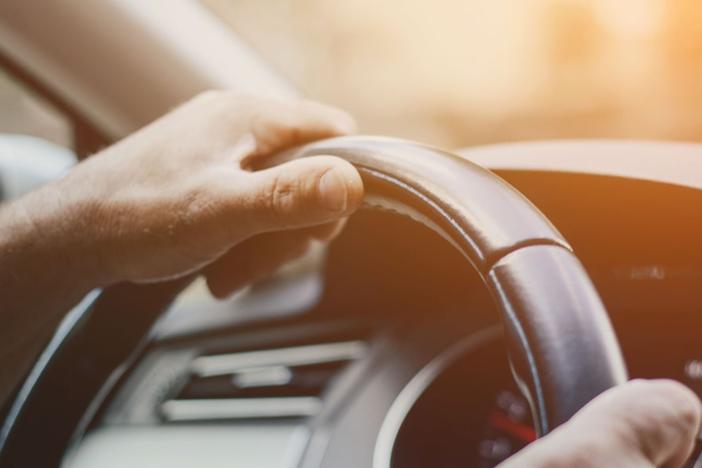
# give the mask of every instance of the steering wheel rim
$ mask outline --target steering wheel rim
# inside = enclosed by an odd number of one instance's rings
[[[599,393],[628,379],[623,357],[605,309],[593,285],[569,244],[534,205],[498,176],[458,156],[413,142],[388,138],[353,136],[320,141],[292,150],[292,158],[329,155],[346,159],[358,169],[366,189],[365,205],[377,209],[390,210],[421,222],[450,241],[477,271],[491,293],[501,317],[513,375],[531,406],[537,431],[542,436],[564,422]],[[181,280],[157,285],[120,284],[106,289],[52,350],[19,393],[6,420],[0,442],[0,462],[2,466],[31,465],[33,460],[59,462],[72,436],[81,434],[81,416],[99,392],[105,394],[128,359],[143,345],[151,327],[188,281]],[[66,421],[67,432],[46,429],[42,421],[56,404],[71,409]],[[85,352],[98,343],[110,352],[94,357]],[[87,373],[85,369],[103,369],[95,375]],[[75,377],[66,381],[66,372]],[[41,454],[34,448],[41,445]]]
[[[568,243],[544,215],[519,192],[493,173],[456,155],[410,141],[377,137],[341,137],[311,144],[294,151],[292,157],[333,155],[350,161],[361,174],[368,194],[365,203],[373,208],[390,210],[411,217],[434,230],[452,243],[475,268],[489,289],[499,310],[505,332],[514,377],[531,406],[537,432],[542,436],[564,422],[599,393],[626,380],[627,374],[622,355],[605,309],[591,281]]]

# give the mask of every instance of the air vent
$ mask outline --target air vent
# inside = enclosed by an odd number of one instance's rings
[[[190,378],[175,399],[164,402],[161,406],[161,415],[168,422],[220,420],[311,417],[320,412],[324,391],[346,366],[362,357],[366,351],[366,344],[360,340],[282,348],[200,356],[193,360],[190,367]]]

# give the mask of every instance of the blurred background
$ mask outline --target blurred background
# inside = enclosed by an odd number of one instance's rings
[[[485,143],[531,139],[602,137],[692,140],[702,139],[702,4],[697,0],[532,0],[525,2],[505,0],[348,0],[331,2],[327,0],[202,0],[307,95],[346,108],[357,117],[364,132],[402,136],[448,147],[459,147]]]
[[[698,0],[534,0],[527,2],[484,0],[345,0],[202,0],[203,4],[307,96],[346,108],[358,118],[362,132],[406,137],[450,148],[497,142],[540,139],[602,137],[689,140],[702,140],[702,3]],[[33,134],[70,148],[72,133],[69,122],[47,104],[7,76],[0,73],[0,132]]]

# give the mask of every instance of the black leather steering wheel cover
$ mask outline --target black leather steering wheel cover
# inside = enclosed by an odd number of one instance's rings
[[[582,280],[588,275],[572,252],[553,246],[537,245],[519,249],[503,257],[491,270],[488,276],[488,286],[500,305],[513,374],[520,388],[530,401],[538,432],[543,435],[567,420],[598,393],[616,384],[626,381],[627,375],[617,341],[600,298],[591,282]]]
[[[504,325],[513,373],[522,391],[530,403],[537,431],[542,436],[564,422],[599,393],[626,380],[627,374],[622,355],[606,311],[587,273],[564,238],[540,211],[509,184],[491,172],[458,156],[423,145],[402,140],[376,137],[341,137],[307,145],[293,153],[293,157],[328,155],[340,157],[354,164],[362,176],[367,193],[374,194],[372,207],[389,210],[409,216],[435,230],[450,241],[473,265],[491,291]]]
[[[538,432],[543,435],[566,420],[597,394],[627,379],[622,356],[605,310],[589,278],[568,244],[551,224],[527,199],[496,175],[458,156],[408,141],[373,137],[341,137],[307,145],[294,151],[293,157],[331,155],[343,158],[355,165],[363,178],[371,207],[390,210],[410,216],[435,230],[451,242],[475,267],[492,293],[503,322],[514,375],[531,404]],[[71,332],[22,401],[16,401],[16,418],[6,422],[7,437],[0,442],[0,463],[4,466],[43,466],[48,459],[57,465],[85,410],[104,387],[106,381],[134,351],[182,285],[118,286],[108,288],[93,306],[88,316]],[[69,405],[70,409],[62,431],[42,423],[52,405]],[[129,325],[128,339],[113,330],[110,324],[126,324],[125,314],[142,318]],[[96,343],[110,351],[107,359],[88,357]],[[102,370],[94,376],[84,370],[86,359],[99,359],[89,364]]]
[[[451,239],[479,272],[485,274],[496,261],[510,251],[529,244],[556,244],[571,249],[567,242],[545,217],[523,196],[503,180],[487,170],[456,155],[427,146],[403,140],[378,137],[340,137],[307,145],[292,153],[292,157],[306,157],[318,155],[333,155],[347,160],[360,171],[367,193],[380,195],[376,208],[387,208],[411,216],[411,210],[417,210],[436,224],[432,228],[440,227],[440,234]],[[400,202],[404,207],[399,210],[394,202]]]

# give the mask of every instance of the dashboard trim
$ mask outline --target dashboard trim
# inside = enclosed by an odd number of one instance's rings
[[[643,180],[676,185],[698,189],[702,189],[702,145],[694,143],[671,142],[667,141],[603,140],[562,140],[531,142],[508,143],[458,149],[455,153],[470,161],[497,172],[509,170],[559,172],[618,177],[635,180]]]

